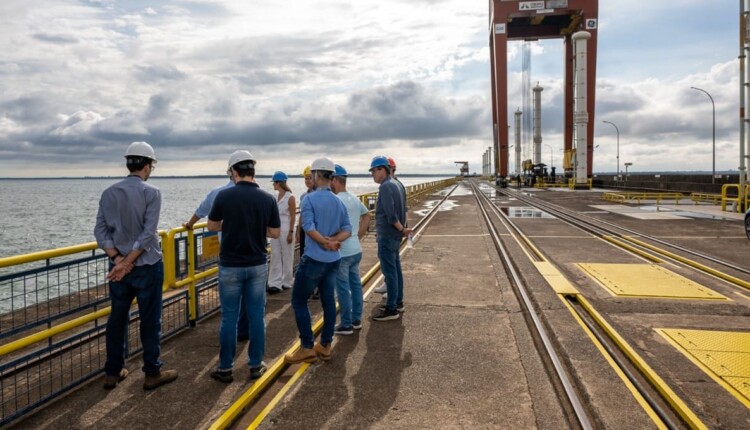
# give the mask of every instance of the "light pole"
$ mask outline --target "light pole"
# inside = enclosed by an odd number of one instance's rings
[[[625,164],[624,162],[625,170],[625,181],[627,181],[628,175],[628,168],[634,163],[630,162],[626,162]]]
[[[715,160],[716,156],[715,145],[715,105],[713,97],[706,91],[700,88],[690,86],[692,87],[689,88],[700,91],[706,94],[710,98],[712,105],[712,132],[713,136],[712,157],[712,174],[711,183],[714,184],[715,180]]]
[[[619,160],[620,156],[619,155],[619,128],[613,123],[609,121],[604,121],[602,122],[607,123],[615,127],[617,135],[617,151],[616,155],[617,163],[617,168],[616,175],[619,180],[620,174],[619,165],[620,167]]]

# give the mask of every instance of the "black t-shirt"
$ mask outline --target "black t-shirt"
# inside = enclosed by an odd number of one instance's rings
[[[257,184],[240,180],[235,186],[221,191],[216,197],[208,217],[212,221],[223,221],[220,254],[220,265],[228,267],[240,267],[261,265],[267,263],[267,228],[280,228],[280,221],[278,208],[274,197],[269,193],[260,189]]]

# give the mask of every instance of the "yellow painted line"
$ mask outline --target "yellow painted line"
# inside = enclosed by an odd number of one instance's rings
[[[631,237],[623,236],[623,238],[638,245],[652,250],[668,257],[686,264],[724,280],[747,289],[750,289],[750,282],[737,278],[691,260],[673,253],[661,249]]]
[[[711,300],[732,300],[727,297],[691,280],[660,266],[648,264],[615,264],[593,263],[578,263],[577,266],[613,295],[621,297],[665,298],[674,299]]]
[[[547,261],[541,262],[532,262],[540,273],[557,294],[567,295],[571,294],[574,295],[580,292],[561,274],[557,268]]]
[[[667,427],[651,406],[633,384],[627,377],[622,370],[592,332],[591,332],[586,324],[582,321],[580,317],[563,295],[558,295],[560,299],[569,310],[574,318],[593,343],[603,357],[622,381],[638,403],[659,429],[667,429]],[[576,295],[579,299],[583,296]]]
[[[703,330],[673,329],[658,328],[654,330],[661,335],[671,344],[704,372],[748,408],[750,408],[750,332],[734,332]]]
[[[578,296],[578,301],[597,323],[618,346],[620,349],[641,372],[660,393],[684,421],[693,429],[707,429],[707,427],[673,390],[668,385],[637,353],[597,311],[593,307],[583,296]]]
[[[602,236],[602,239],[624,249],[625,249],[650,261],[656,263],[663,263],[664,261],[657,257],[638,248],[632,246],[614,237],[610,236]]]
[[[301,366],[284,386],[269,403],[258,415],[247,428],[248,430],[257,428],[265,418],[278,404],[292,387],[308,368],[310,364],[303,362]]]

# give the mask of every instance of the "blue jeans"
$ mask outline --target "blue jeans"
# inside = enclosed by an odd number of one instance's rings
[[[340,310],[340,325],[347,327],[352,326],[353,320],[361,320],[363,303],[363,290],[360,275],[360,265],[362,253],[357,254],[341,258],[336,280],[337,282],[336,289]]]
[[[316,287],[319,291],[319,295],[323,309],[324,321],[320,343],[324,345],[332,344],[336,318],[336,308],[334,291],[336,287],[336,277],[338,272],[340,260],[329,263],[325,263],[314,260],[307,256],[303,256],[298,265],[294,280],[291,303],[294,311],[301,344],[305,348],[314,348],[314,336],[312,330],[311,318],[307,302]]]
[[[378,237],[378,256],[381,266],[381,271],[384,276],[387,289],[387,301],[386,306],[389,311],[395,311],[398,303],[403,303],[403,278],[399,250],[401,239],[384,237]]]
[[[164,270],[162,261],[151,265],[137,266],[121,280],[109,282],[109,287],[111,302],[111,310],[106,327],[106,351],[105,374],[110,375],[118,375],[125,364],[125,352],[127,348],[127,337],[130,309],[133,299],[137,298],[140,322],[140,337],[143,348],[143,356],[144,364],[142,370],[147,374],[159,374],[162,363],[160,359],[160,344],[162,305],[162,287],[164,276]]]
[[[248,316],[249,324],[248,365],[255,368],[261,364],[265,350],[265,314],[266,296],[265,292],[268,273],[268,268],[265,263],[257,266],[239,267],[229,267],[219,266],[219,292],[222,314],[219,335],[220,344],[219,363],[219,370],[232,370],[236,351],[238,324],[238,316],[241,306],[245,309]]]

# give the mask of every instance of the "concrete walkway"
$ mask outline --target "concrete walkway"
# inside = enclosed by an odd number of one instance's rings
[[[460,192],[443,206],[451,209],[439,213],[402,259],[405,282],[405,312],[399,320],[374,323],[370,318],[380,303],[380,295],[374,294],[366,303],[364,328],[352,336],[337,336],[333,360],[313,365],[284,402],[266,418],[261,428],[289,429],[346,428],[467,428],[567,428],[567,423],[529,336],[517,303],[504,276],[502,269],[479,215],[474,195]]]

